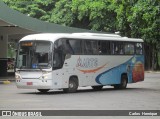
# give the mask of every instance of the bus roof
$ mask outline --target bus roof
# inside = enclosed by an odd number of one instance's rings
[[[92,33],[42,33],[40,34],[36,34],[28,35],[22,38],[20,41],[36,40],[46,40],[54,42],[56,40],[61,38],[65,38],[80,39],[96,40],[103,40],[118,41],[123,41],[138,42],[144,42],[142,41],[144,40],[135,38],[121,37],[120,35],[114,34],[108,34]]]

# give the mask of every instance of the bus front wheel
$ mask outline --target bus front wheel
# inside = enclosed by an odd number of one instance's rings
[[[118,84],[114,85],[114,88],[117,89],[126,89],[128,81],[127,76],[128,75],[122,75],[121,80],[121,84]]]
[[[49,89],[38,89],[38,91],[42,92],[40,93],[45,93],[49,91]]]
[[[62,90],[66,93],[75,93],[77,91],[78,85],[78,81],[76,77],[72,77],[69,81],[68,88]]]

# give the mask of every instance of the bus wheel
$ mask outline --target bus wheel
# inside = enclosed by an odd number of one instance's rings
[[[104,87],[102,86],[91,86],[93,89],[97,91],[102,89]]]
[[[66,93],[75,93],[77,91],[78,85],[78,81],[76,77],[72,77],[69,81],[69,85],[68,83],[69,87],[68,85],[69,88],[65,89],[62,90]]]
[[[42,92],[40,93],[45,93],[49,91],[49,89],[38,89],[38,91]]]
[[[126,89],[128,81],[127,83],[128,78],[127,80],[127,75],[122,75],[121,80],[121,84],[118,84],[114,85],[114,88],[117,89]]]

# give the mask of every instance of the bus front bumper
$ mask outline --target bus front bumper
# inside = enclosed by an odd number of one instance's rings
[[[51,89],[52,87],[52,80],[51,79],[49,80],[50,79],[46,80],[34,79],[22,79],[20,80],[16,80],[16,84],[17,88],[30,89]]]

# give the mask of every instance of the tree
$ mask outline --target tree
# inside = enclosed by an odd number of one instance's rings
[[[128,20],[131,24],[130,23],[131,29],[131,36],[133,37],[142,38],[145,42],[145,52],[147,53],[146,58],[146,67],[147,69],[151,69],[153,70],[159,68],[158,57],[158,53],[160,42],[160,15],[159,17],[160,11],[160,4],[159,0],[138,0],[137,2],[131,9],[132,14],[128,16]]]
[[[51,14],[52,12],[51,17],[52,18],[48,21],[59,24],[66,26],[71,26],[73,23],[75,17],[71,10],[71,0],[60,0],[55,3],[55,7],[56,8],[52,9]]]
[[[2,0],[11,7],[25,14],[42,20],[60,24],[65,26],[69,26],[94,30],[114,33],[116,31],[120,31],[121,35],[131,37],[138,38],[142,38],[145,42],[145,51],[146,67],[148,70],[153,69],[151,70],[160,68],[160,53],[158,52],[160,49],[160,15],[159,17],[160,11],[160,0],[44,0],[11,0],[13,1],[7,0]]]
[[[11,0],[13,1],[7,0],[3,0],[4,2],[12,8],[32,17],[46,21],[64,25],[65,26],[70,26],[88,29],[109,32],[115,32],[116,30],[116,14],[114,11],[114,7],[112,3],[112,0],[53,0],[45,0],[47,1],[41,0]]]
[[[146,67],[148,70],[153,69],[151,70],[159,68],[158,56],[158,52],[160,43],[160,28],[160,16],[159,18],[160,10],[160,4],[159,0],[124,0],[120,1],[116,0],[113,0],[112,4],[117,7],[115,7],[115,11],[117,14],[117,28],[121,33],[121,35],[124,35],[130,37],[138,38],[142,38],[145,42],[145,50],[146,54],[145,57]]]
[[[7,5],[16,10],[21,12],[22,13],[35,18],[46,21],[49,21],[52,13],[51,12],[53,8],[54,10],[55,4],[56,2],[60,0],[44,0],[46,1],[42,0],[11,0],[13,1],[7,0],[3,0]]]
[[[55,7],[52,11],[51,23],[52,22],[59,24],[76,27],[88,29],[102,31],[115,32],[116,30],[115,28],[116,14],[113,9],[110,3],[112,1],[110,0],[61,0],[57,2],[56,1]]]
[[[115,5],[114,9],[117,15],[116,16],[117,20],[116,18],[117,24],[116,23],[117,27],[116,27],[119,32],[120,30],[121,35],[124,36],[131,37],[131,29],[130,24],[131,24],[129,20],[128,22],[128,15],[129,17],[131,13],[132,15],[131,11],[131,7],[132,8],[135,2],[135,0],[112,0],[112,3],[114,7]]]

